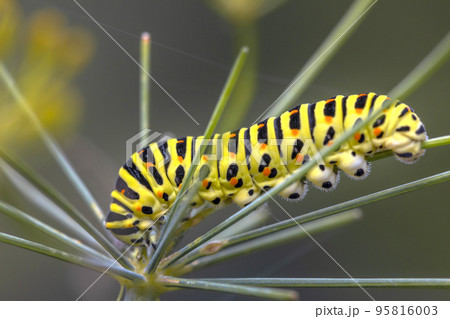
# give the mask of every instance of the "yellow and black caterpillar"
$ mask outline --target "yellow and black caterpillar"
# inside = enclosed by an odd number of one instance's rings
[[[358,95],[338,96],[311,104],[302,104],[276,117],[269,118],[251,127],[216,135],[208,143],[208,149],[202,157],[199,167],[207,164],[211,171],[203,181],[198,193],[194,196],[192,206],[207,201],[216,206],[230,199],[242,207],[251,202],[265,189],[273,187],[316,154],[317,150],[330,143],[341,134],[382,106],[387,97],[372,93]],[[174,200],[203,137],[187,137],[180,139],[170,139],[161,143],[153,143],[133,155],[120,170],[115,189],[112,193],[112,202],[104,225],[117,237],[128,244],[139,243],[146,245],[154,244],[160,225],[152,225],[167,212]],[[427,139],[424,126],[412,109],[403,103],[398,102],[388,108],[365,129],[357,133],[334,153],[310,170],[306,176],[314,185],[325,190],[333,189],[338,182],[337,167],[353,178],[364,178],[368,173],[368,165],[364,157],[380,150],[392,150],[397,158],[405,162],[413,162],[423,154],[421,142]],[[301,199],[306,190],[305,180],[298,180],[279,194],[283,197],[293,200]],[[199,168],[192,179],[198,179]]]

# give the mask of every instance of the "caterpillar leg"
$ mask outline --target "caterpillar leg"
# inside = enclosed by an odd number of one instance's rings
[[[320,189],[328,191],[334,189],[338,183],[339,179],[337,174],[334,170],[334,166],[323,163],[313,167],[306,175],[307,179],[309,180],[316,186]]]
[[[370,171],[370,167],[366,160],[364,155],[359,152],[351,150],[343,151],[337,154],[335,157],[337,163],[336,165],[346,173],[350,177],[354,179],[363,179],[368,176]]]
[[[288,200],[298,201],[303,199],[306,194],[307,190],[307,184],[303,181],[297,181],[288,186],[288,187],[278,194],[282,197]]]
[[[191,207],[196,207],[201,206],[204,202],[203,198],[197,194],[195,194],[192,198],[190,204]]]
[[[232,198],[233,201],[240,206],[243,207],[249,204],[255,200],[259,195],[260,194],[260,190],[256,187],[249,188],[251,189],[244,188],[240,190],[237,193],[236,192]]]

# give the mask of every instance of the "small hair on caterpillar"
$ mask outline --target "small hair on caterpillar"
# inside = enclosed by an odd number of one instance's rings
[[[319,149],[332,143],[337,137],[381,108],[387,96],[369,93],[344,96],[340,95],[314,103],[300,105],[276,117],[272,117],[246,128],[217,135],[206,142],[208,146],[198,166],[209,166],[209,173],[203,180],[192,200],[192,206],[197,207],[206,201],[214,206],[221,206],[232,201],[241,206],[248,205],[262,193],[275,186],[316,155]],[[119,239],[128,244],[153,245],[160,234],[161,220],[175,199],[196,152],[204,138],[188,136],[180,139],[170,139],[157,143],[153,143],[133,154],[124,166],[120,168],[109,211],[104,224]],[[412,163],[425,153],[420,144],[427,139],[425,127],[411,108],[400,102],[387,108],[364,129],[356,133],[336,151],[320,161],[306,174],[306,178],[293,183],[281,192],[279,196],[292,201],[301,200],[306,193],[306,179],[318,188],[326,191],[334,189],[339,181],[339,170],[354,179],[363,179],[369,174],[370,166],[365,159],[382,150],[391,150],[401,162]],[[199,178],[199,168],[193,178]],[[152,237],[146,231],[152,227]]]

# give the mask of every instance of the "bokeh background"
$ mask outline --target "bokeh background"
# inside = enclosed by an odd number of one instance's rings
[[[348,8],[353,1],[273,1],[273,8],[261,11],[256,3],[265,1],[241,1],[237,9],[216,1],[155,1],[79,0],[80,4],[136,59],[139,55],[139,34],[148,30],[152,36],[152,75],[201,125],[196,125],[163,91],[153,84],[151,94],[151,129],[178,137],[202,134],[241,43],[248,43],[252,54],[240,98],[235,97],[232,103],[252,103],[243,123],[228,125],[229,130],[251,124],[280,94]],[[125,141],[139,131],[139,68],[73,1],[21,0],[15,2],[22,12],[23,26],[38,11],[52,9],[65,16],[67,27],[82,28],[83,38],[67,50],[76,57],[86,53],[86,59],[66,78],[75,93],[68,103],[60,103],[49,118],[67,124],[50,126],[51,131],[62,145],[71,161],[102,206],[106,211],[118,168],[125,160]],[[343,228],[314,236],[353,277],[450,277],[449,231],[450,211],[449,183],[442,184],[363,207],[364,214],[361,220]],[[311,102],[336,95],[369,92],[388,93],[450,30],[448,1],[395,0],[377,2],[354,33],[298,102]],[[97,277],[98,273],[0,243],[0,300],[75,300]],[[189,276],[200,277],[347,277],[336,264],[308,238],[212,266]],[[355,182],[342,175],[340,185],[333,193],[325,193],[312,188],[301,204],[282,203],[291,215],[297,215],[447,170],[450,154],[449,147],[430,150],[416,165],[405,165],[390,158],[375,163],[368,179]],[[430,138],[449,134],[450,63],[446,63],[405,102],[413,107],[426,126]],[[2,138],[3,143],[34,167],[83,210],[87,209],[38,139],[29,134],[18,143],[12,135]],[[419,289],[367,289],[378,300],[449,300],[450,291]],[[359,289],[299,289],[301,300],[367,300],[367,296]],[[42,213],[11,185],[4,175],[0,175],[0,198],[46,220]],[[164,295],[163,300],[244,300],[248,298],[209,292],[183,290]],[[114,300],[120,286],[105,275],[82,298],[90,300]],[[0,215],[0,230],[54,245],[52,241]],[[237,207],[229,207],[217,212],[186,235],[183,242],[191,240],[231,214]],[[288,218],[275,205],[269,204],[276,219]],[[12,60],[27,47],[22,45],[14,52]],[[43,85],[38,93],[44,97],[50,94]],[[7,112],[2,118],[2,123],[8,123],[9,117]],[[18,63],[10,63],[13,71]],[[26,129],[26,122],[19,122]]]

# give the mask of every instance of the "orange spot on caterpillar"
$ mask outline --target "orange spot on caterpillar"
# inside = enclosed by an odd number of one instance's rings
[[[363,110],[363,109],[358,108],[356,110],[355,108],[355,112],[358,114],[361,114]]]
[[[208,157],[205,155],[203,155],[202,158],[204,161],[208,161]]]
[[[264,124],[259,124],[258,127],[258,129],[264,127]]]
[[[331,140],[326,144],[329,146],[331,146],[333,143],[333,141]]]
[[[357,141],[359,141],[361,137],[361,133],[358,132],[354,134],[354,139]]]
[[[298,111],[296,108],[294,111],[293,109],[290,113],[290,115],[292,115],[298,113]]]
[[[230,158],[234,159],[235,157],[236,159],[236,153],[230,152],[229,153]]]
[[[146,165],[147,168],[154,167],[154,164],[149,162],[147,162]]]
[[[122,189],[121,192],[122,196],[125,192],[125,189]]]
[[[136,207],[136,211],[140,212],[142,209],[143,208],[139,205],[137,206]]]
[[[179,140],[178,142],[177,140],[177,145],[179,143],[183,143],[184,141],[183,140]]]
[[[329,116],[325,116],[325,119],[326,123],[331,124],[333,119],[333,117]]]
[[[142,154],[145,150],[146,149],[142,149],[139,153],[140,154]]]
[[[271,172],[271,169],[269,167],[265,167],[263,171],[263,175],[265,176],[269,176]]]
[[[291,131],[291,135],[294,136],[298,136],[299,132],[299,130],[297,129],[292,129]]]
[[[178,187],[180,190],[182,186],[182,183],[180,183]]]
[[[375,136],[376,136],[380,135],[382,131],[381,128],[378,127],[374,129],[373,132]]]
[[[180,164],[183,163],[183,159],[184,161],[183,157],[179,156],[178,155],[178,160]]]
[[[233,187],[234,186],[238,183],[238,179],[236,177],[232,177],[234,178],[231,178],[230,183]]]
[[[163,197],[163,192],[162,191],[158,191],[157,194],[158,197],[161,198]]]
[[[325,102],[327,103],[335,101],[335,99],[329,99]]]
[[[303,161],[304,157],[300,152],[298,155],[297,153],[296,160],[296,164],[301,164]]]
[[[206,179],[204,179],[202,183],[203,187],[207,187],[208,184],[208,180]]]
[[[230,138],[237,136],[235,135],[237,134],[234,133],[230,134]]]
[[[126,220],[123,226],[125,228],[129,228],[133,227],[133,224],[131,219],[127,220]]]
[[[367,94],[359,94],[358,97],[367,96]]]
[[[264,142],[261,146],[261,150],[265,150],[267,148],[267,144],[265,143]]]

